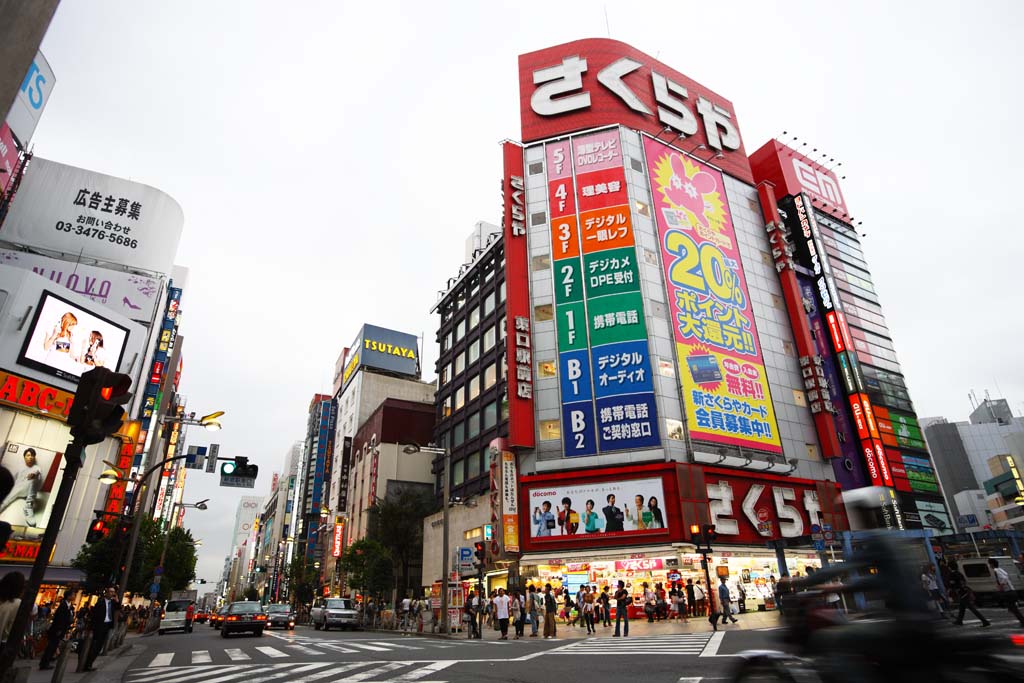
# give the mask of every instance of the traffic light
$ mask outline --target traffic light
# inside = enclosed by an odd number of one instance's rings
[[[486,546],[485,542],[479,541],[474,543],[474,556],[476,559],[475,566],[478,572],[482,572],[486,565]]]
[[[97,515],[96,519],[92,523],[86,537],[86,542],[91,544],[101,541],[106,535],[106,530],[104,521],[102,515]]]
[[[220,469],[221,479],[220,486],[230,486],[237,487],[254,488],[259,469],[257,465],[248,463],[248,458],[237,456],[232,460],[223,462]]]
[[[127,374],[114,372],[104,367],[97,367],[82,374],[68,416],[68,423],[71,428],[71,434],[76,440],[88,445],[102,442],[105,438],[117,432],[121,427],[125,411],[121,406],[130,401],[132,394],[128,391],[133,381]]]
[[[703,527],[703,535],[706,543],[709,548],[713,542],[717,540],[717,534],[715,530],[715,525],[711,524],[704,524]]]
[[[692,541],[698,548],[702,546],[704,542],[702,526],[698,524],[691,524],[689,527]]]
[[[118,524],[116,530],[116,537],[122,542],[127,542],[131,533],[132,521],[128,518],[122,518]]]
[[[689,528],[690,529],[691,539],[695,545],[699,548],[703,547],[710,550],[712,544],[717,538],[717,534],[715,531],[715,525],[711,524],[691,524]]]

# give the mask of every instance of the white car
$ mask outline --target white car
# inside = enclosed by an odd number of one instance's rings
[[[186,633],[189,629],[189,625],[186,618],[186,613],[191,601],[189,600],[168,600],[164,606],[159,626],[158,634],[163,635],[166,631],[178,630]]]

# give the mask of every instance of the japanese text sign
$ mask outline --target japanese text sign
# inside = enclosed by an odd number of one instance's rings
[[[530,298],[528,286],[528,250],[526,229],[523,149],[513,142],[503,142],[503,226],[505,250],[506,302],[507,365],[510,370],[508,380],[509,408],[509,445],[531,448],[535,445],[534,422],[532,340],[530,321]]]

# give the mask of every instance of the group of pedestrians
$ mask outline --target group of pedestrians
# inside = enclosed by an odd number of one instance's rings
[[[928,595],[933,604],[944,617],[953,616],[954,602],[957,613],[952,623],[962,627],[965,614],[968,610],[981,621],[981,627],[987,627],[992,624],[978,609],[975,595],[969,586],[966,578],[955,561],[940,559],[938,563],[941,578],[948,591],[949,600],[939,588],[934,565],[926,565],[921,577],[922,588]],[[1024,618],[1019,607],[1016,591],[1005,569],[999,566],[999,560],[989,557],[988,564],[1000,595],[1000,604],[1024,626]]]

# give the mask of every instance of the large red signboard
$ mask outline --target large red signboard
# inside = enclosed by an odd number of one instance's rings
[[[839,180],[833,172],[824,166],[775,140],[771,140],[751,155],[750,162],[759,181],[767,180],[774,184],[776,200],[788,195],[795,196],[803,192],[809,195],[816,206],[832,216],[849,221],[848,209],[839,186]]]
[[[621,124],[691,148],[704,145],[707,150],[721,152],[724,158],[715,161],[726,173],[750,182],[752,177],[732,103],[651,57],[621,42],[608,39],[585,39],[521,55],[519,61],[522,140],[526,142],[554,137],[565,133],[614,124]]]
[[[535,442],[534,426],[532,341],[529,292],[528,287],[528,253],[526,231],[523,149],[511,142],[504,142],[503,147],[503,222],[505,255],[507,348],[509,419],[508,444],[514,446],[532,448]]]

